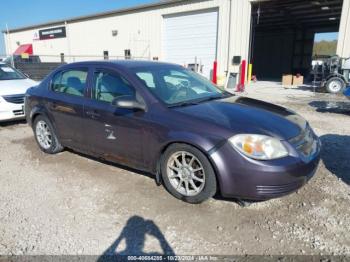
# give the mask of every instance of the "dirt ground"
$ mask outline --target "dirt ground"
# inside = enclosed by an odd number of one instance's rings
[[[99,255],[117,251],[122,254],[156,254],[163,253],[181,255],[196,255],[212,254],[216,255],[267,254],[283,255],[292,254],[350,255],[350,160],[350,110],[347,101],[343,97],[319,93],[314,94],[307,90],[298,90],[258,85],[249,88],[245,95],[274,102],[291,108],[309,120],[316,133],[321,137],[323,144],[322,161],[314,178],[298,192],[283,198],[254,204],[246,208],[242,208],[234,202],[214,199],[199,205],[190,205],[175,199],[161,187],[157,187],[152,177],[123,169],[115,165],[105,163],[68,151],[53,156],[42,153],[35,143],[31,129],[23,122],[0,124],[0,255],[76,254]]]

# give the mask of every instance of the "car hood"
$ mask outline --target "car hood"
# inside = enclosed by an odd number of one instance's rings
[[[189,116],[197,118],[229,130],[232,131],[232,135],[242,133],[266,135],[276,137],[282,140],[287,140],[299,135],[301,131],[305,128],[307,124],[306,120],[292,111],[276,105],[250,98],[233,96],[225,99],[204,102],[197,105],[176,108],[175,110]]]
[[[30,79],[20,79],[16,80],[0,80],[0,96],[9,95],[25,94],[28,88],[32,87],[33,86],[38,85],[38,82],[34,81]]]

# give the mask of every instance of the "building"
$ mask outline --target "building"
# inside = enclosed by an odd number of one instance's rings
[[[254,72],[259,78],[272,79],[280,78],[283,73],[305,73],[311,64],[312,49],[314,34],[318,32],[339,32],[338,53],[341,57],[350,57],[350,0],[321,0],[317,1],[297,0],[172,0],[86,16],[12,29],[8,32],[4,30],[7,52],[12,53],[19,47],[28,44],[32,46],[34,54],[39,55],[43,61],[60,61],[60,54],[64,54],[65,60],[69,62],[95,59],[131,57],[142,59],[158,59],[198,68],[205,76],[210,77],[214,61],[217,61],[219,79],[223,79],[229,72],[238,73],[240,61],[244,60],[253,63]]]

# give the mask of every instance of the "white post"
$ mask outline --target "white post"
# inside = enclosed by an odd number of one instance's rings
[[[11,39],[9,30],[8,25],[6,22],[7,39],[8,43],[8,52],[11,58],[11,64],[13,68],[14,66],[14,59],[11,46]]]
[[[70,36],[69,32],[68,25],[67,21],[65,21],[66,34],[67,42],[68,55],[71,62],[73,61],[74,63],[74,59],[71,56],[71,48],[69,36]]]
[[[3,36],[4,34],[5,48],[5,55],[6,57],[9,56],[9,50],[8,46],[9,44],[8,40],[8,36],[7,32],[4,32]]]

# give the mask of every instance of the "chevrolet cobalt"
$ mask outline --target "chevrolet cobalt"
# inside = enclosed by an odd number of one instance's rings
[[[82,62],[65,65],[57,69],[44,79],[41,84],[28,90],[26,94],[25,109],[28,123],[32,126],[37,144],[43,152],[53,154],[68,148],[90,155],[154,174],[158,184],[162,184],[174,197],[190,203],[200,203],[217,194],[223,197],[244,200],[266,200],[286,195],[299,189],[315,174],[320,158],[320,142],[307,121],[294,112],[282,107],[261,101],[233,95],[222,91],[201,76],[178,65],[156,62],[126,60],[111,62]]]

